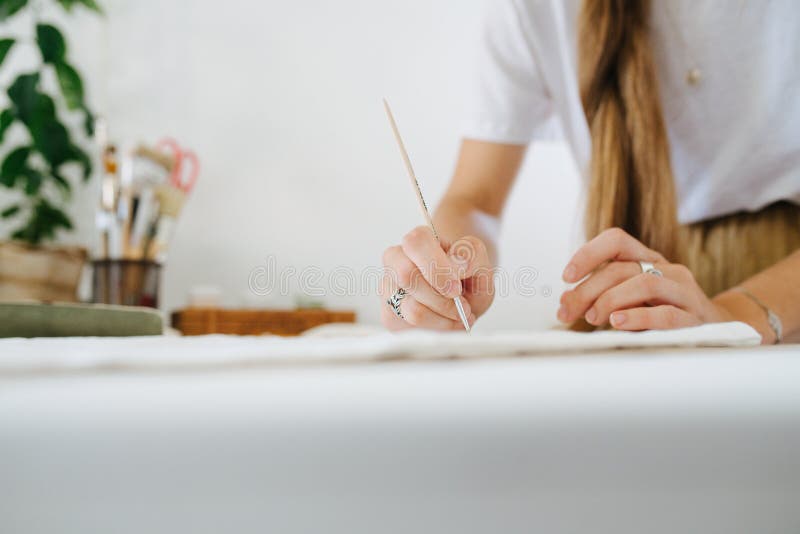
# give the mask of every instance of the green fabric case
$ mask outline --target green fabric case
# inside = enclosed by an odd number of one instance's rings
[[[149,308],[95,304],[49,303],[0,303],[0,337],[40,337],[117,336],[121,337],[134,336],[161,335],[163,331],[163,319],[161,313],[157,310]]]

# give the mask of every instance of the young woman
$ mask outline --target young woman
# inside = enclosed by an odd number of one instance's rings
[[[452,298],[458,296],[473,323],[492,303],[493,287],[489,272],[496,262],[496,240],[503,208],[529,143],[558,126],[569,143],[587,184],[585,228],[588,239],[564,268],[563,280],[578,285],[563,294],[557,319],[569,324],[630,330],[665,329],[734,320],[747,322],[760,332],[765,343],[776,343],[800,332],[800,28],[800,7],[795,0],[499,0],[491,2],[482,42],[471,125],[462,146],[455,175],[433,218],[444,241],[440,246],[426,227],[414,229],[384,253],[383,322],[389,328],[462,329]]]

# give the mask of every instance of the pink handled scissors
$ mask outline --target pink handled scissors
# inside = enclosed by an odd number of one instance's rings
[[[198,159],[196,155],[192,150],[184,149],[173,139],[169,138],[165,138],[157,143],[157,148],[166,148],[172,152],[175,162],[170,178],[170,183],[175,187],[183,191],[188,194],[192,189],[196,183],[200,168]]]

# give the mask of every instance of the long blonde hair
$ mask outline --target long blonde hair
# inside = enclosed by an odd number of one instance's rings
[[[579,18],[578,69],[581,98],[590,131],[592,144],[589,187],[585,219],[586,238],[592,238],[607,228],[620,227],[672,261],[677,261],[680,252],[675,190],[668,140],[660,102],[655,65],[649,37],[650,0],[584,0]]]

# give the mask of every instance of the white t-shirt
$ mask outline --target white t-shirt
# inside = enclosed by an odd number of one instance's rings
[[[654,0],[651,37],[657,67],[663,114],[666,121],[679,202],[679,220],[685,224],[743,210],[755,211],[782,198],[800,203],[800,2],[796,0]],[[577,84],[577,20],[582,0],[489,0],[476,63],[476,75],[464,137],[502,143],[523,144],[560,132],[567,140],[584,177],[590,155],[590,138]],[[700,81],[693,86],[686,75],[693,68],[700,72]]]

